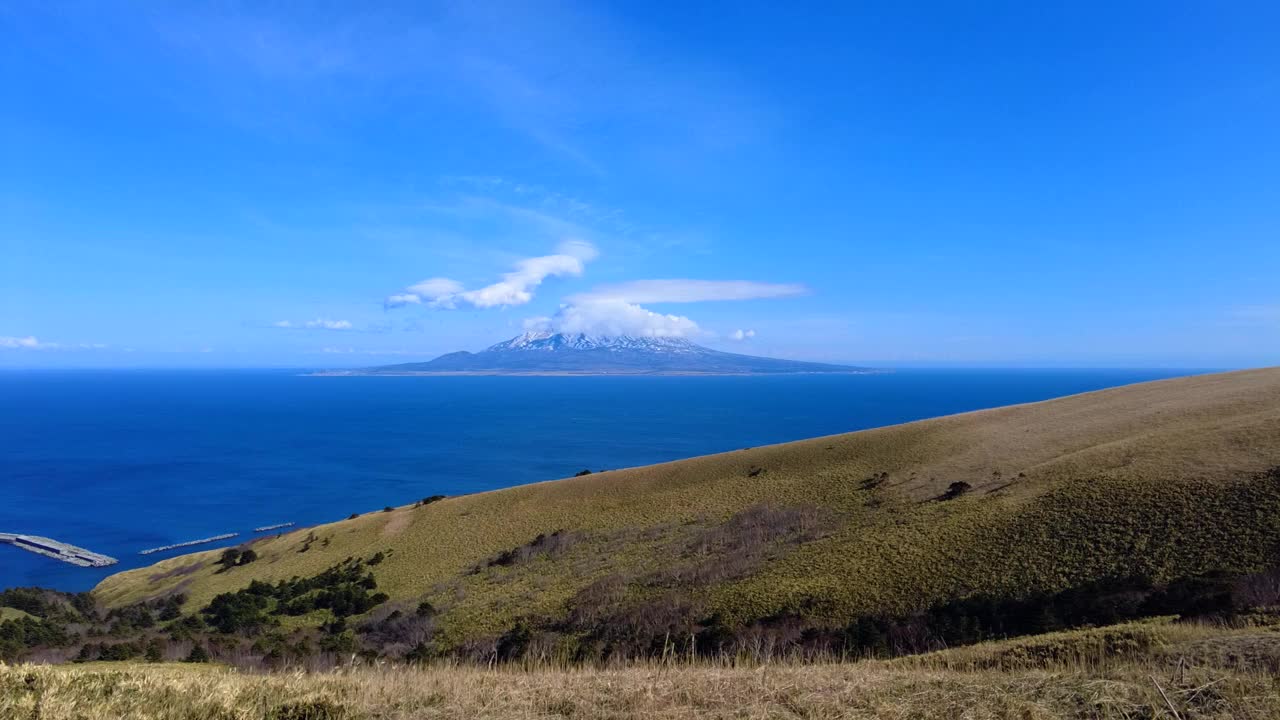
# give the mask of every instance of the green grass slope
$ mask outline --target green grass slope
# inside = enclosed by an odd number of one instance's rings
[[[738,625],[790,613],[838,621],[863,614],[905,613],[947,600],[976,595],[1007,597],[1062,590],[1098,579],[1139,575],[1158,581],[1214,570],[1254,571],[1274,562],[1280,533],[1280,479],[1259,474],[1280,464],[1280,369],[1263,369],[1168,380],[834,436],[524,486],[380,512],[253,542],[258,561],[220,573],[215,551],[185,555],[105,579],[93,593],[113,607],[182,591],[189,612],[249,583],[315,575],[348,557],[386,556],[373,570],[379,590],[409,608],[424,600],[435,606],[437,641],[445,648],[494,639],[524,620],[578,634],[615,616],[669,612]],[[956,481],[973,488],[956,499],[937,500]],[[323,622],[323,612],[285,620],[298,626]]]
[[[0,622],[7,620],[17,620],[25,618],[31,618],[32,616],[21,610],[14,608],[0,606]]]

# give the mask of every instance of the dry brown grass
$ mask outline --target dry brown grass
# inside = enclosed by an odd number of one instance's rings
[[[393,510],[390,518],[382,528],[380,535],[381,539],[390,539],[397,536],[409,527],[413,519],[412,511],[413,507]]]
[[[432,718],[500,719],[527,718],[868,718],[942,718],[1032,720],[1043,718],[1280,718],[1280,687],[1275,676],[1249,667],[1230,667],[1181,651],[1205,640],[1232,646],[1268,630],[1241,631],[1152,623],[985,645],[895,661],[744,666],[651,664],[610,669],[441,666],[429,668],[361,667],[322,673],[247,674],[219,667],[179,665],[0,666],[0,716],[6,720],[163,720],[354,720]],[[1024,653],[1021,663],[994,670],[988,662],[1021,647],[1047,644],[1094,647],[1098,650],[1050,660]],[[1150,633],[1153,641],[1140,653],[1108,652],[1097,641],[1100,632],[1131,633],[1137,629]]]

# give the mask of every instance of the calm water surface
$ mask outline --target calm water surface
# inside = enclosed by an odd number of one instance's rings
[[[69,590],[87,590],[109,573],[154,562],[178,552],[139,556],[141,549],[229,532],[252,538],[252,527],[291,521],[305,526],[436,494],[460,494],[567,476],[579,470],[627,467],[1058,396],[1190,372],[1157,370],[914,370],[853,376],[700,377],[309,377],[274,371],[0,372],[0,531],[46,535],[119,558],[121,564],[105,570],[77,568],[0,544],[0,587],[33,584]]]

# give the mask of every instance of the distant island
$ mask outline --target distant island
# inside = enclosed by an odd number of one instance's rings
[[[868,368],[789,360],[723,352],[698,345],[682,338],[661,337],[609,336],[542,332],[528,332],[475,353],[464,351],[450,353],[427,362],[407,363],[359,369],[321,372],[316,375],[709,375],[816,374],[851,374],[873,372]]]

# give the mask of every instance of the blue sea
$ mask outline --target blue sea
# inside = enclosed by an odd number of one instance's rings
[[[88,589],[112,572],[148,564],[182,551],[139,556],[142,549],[231,532],[250,539],[254,527],[284,522],[310,525],[438,494],[457,495],[568,476],[580,470],[620,468],[1053,397],[1191,372],[1159,370],[904,370],[881,374],[836,376],[704,377],[310,377],[287,371],[0,371],[0,531],[44,535],[119,558],[119,566],[86,570],[0,544],[0,586],[37,585],[73,591]]]

